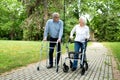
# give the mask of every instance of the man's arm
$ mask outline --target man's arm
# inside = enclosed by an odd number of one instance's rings
[[[47,40],[48,33],[48,29],[49,25],[48,27],[48,21],[47,21],[45,26],[44,33],[44,39],[42,40]]]
[[[63,33],[63,21],[61,21],[60,27],[59,38],[58,39],[60,43]]]

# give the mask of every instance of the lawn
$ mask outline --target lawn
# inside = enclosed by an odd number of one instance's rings
[[[12,70],[13,69],[23,66],[26,66],[28,64],[38,62],[40,58],[40,54],[38,53],[40,53],[40,49],[41,45],[42,42],[38,41],[14,41],[0,40],[0,73],[1,73]],[[42,54],[42,59],[46,59],[46,51],[44,50]],[[62,45],[62,51],[65,52],[66,48],[65,50],[65,45]],[[45,41],[44,45],[45,47],[46,48],[45,44],[46,45],[47,44]],[[73,46],[74,45],[70,46],[73,47]]]
[[[6,71],[8,71],[14,68],[20,67],[21,66],[25,66],[27,64],[37,62],[39,59],[39,54],[40,42],[24,41],[4,41],[0,40],[0,73],[2,73]]]
[[[112,52],[114,56],[118,61],[118,68],[120,71],[120,42],[104,42],[103,44],[112,51]]]
[[[40,50],[42,42],[40,41],[14,41],[0,40],[0,74],[10,70],[15,69],[22,66],[25,66],[32,63],[38,62],[40,58]],[[45,49],[42,50],[45,50],[41,52],[43,52],[42,55],[42,59],[46,59],[47,55],[46,57],[46,53]],[[66,44],[62,44],[62,51],[64,54],[66,50],[65,46],[66,48]],[[73,51],[74,50],[74,46],[75,45],[71,44],[69,45],[69,49]],[[45,41],[43,45],[45,46],[48,43],[46,42]],[[89,45],[91,44],[90,42]]]

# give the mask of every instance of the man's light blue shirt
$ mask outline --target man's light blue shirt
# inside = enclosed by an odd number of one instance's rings
[[[44,32],[44,38],[47,38],[49,32],[50,37],[55,38],[61,39],[63,34],[63,21],[61,20],[57,21],[59,22],[54,22],[53,19],[49,19],[46,23],[45,29]]]

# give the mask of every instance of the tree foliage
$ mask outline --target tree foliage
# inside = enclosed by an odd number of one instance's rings
[[[89,15],[88,21],[88,25],[90,28],[92,34],[90,35],[94,35],[97,40],[100,41],[120,41],[120,9],[119,0],[1,0],[0,3],[0,15],[1,13],[0,20],[0,38],[3,39],[12,39],[31,40],[42,40],[43,36],[44,27],[46,22],[49,18],[52,18],[51,15],[54,12],[58,12],[60,13],[60,17],[64,22],[64,41],[69,38],[70,32],[73,27],[80,22],[78,22],[79,15]],[[78,1],[80,1],[80,4],[78,4]],[[65,12],[64,14],[64,10],[65,8]]]
[[[119,14],[120,8],[119,4],[118,6],[119,2],[118,4],[119,1],[116,0],[112,1],[108,1],[104,0],[104,1],[97,2],[95,3],[96,7],[93,8],[92,14],[95,13],[95,15],[93,15],[93,17],[90,23],[91,28],[94,33],[95,33],[95,37],[100,41],[120,41],[120,26],[119,21],[120,23],[120,17],[119,19],[120,15],[119,16],[120,12]],[[93,9],[95,8],[95,10]]]
[[[9,39],[22,39],[22,30],[19,25],[20,25],[20,23],[24,20],[25,16],[24,11],[24,7],[20,4],[22,3],[15,1],[17,0],[1,0],[0,3],[0,8],[1,6],[0,11],[0,16],[1,14],[0,19],[0,38]]]

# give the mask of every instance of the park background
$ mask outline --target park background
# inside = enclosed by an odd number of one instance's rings
[[[91,41],[96,41],[100,42],[104,45],[109,49],[110,49],[113,54],[118,65],[118,69],[120,70],[120,41],[120,4],[119,6],[120,1],[118,0],[0,0],[0,73],[4,72],[9,71],[18,67],[24,66],[31,63],[38,62],[39,60],[39,51],[41,40],[43,39],[43,35],[45,24],[48,19],[52,18],[51,16],[53,12],[59,12],[61,20],[63,20],[64,24],[64,28],[63,43],[66,43],[69,37],[71,29],[78,23],[79,16],[83,15],[86,16],[87,20],[87,25],[90,27]]]

